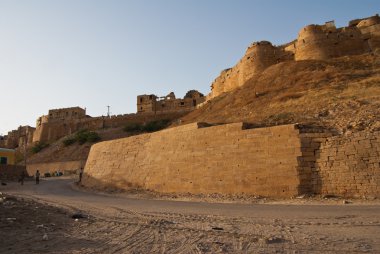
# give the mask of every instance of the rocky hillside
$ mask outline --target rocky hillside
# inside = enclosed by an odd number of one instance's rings
[[[366,129],[380,129],[380,53],[368,55],[349,56],[327,60],[311,60],[283,62],[272,66],[249,80],[241,87],[231,92],[223,94],[209,101],[202,107],[182,118],[182,124],[199,121],[214,123],[222,123],[244,121],[257,126],[268,126],[292,123],[301,123],[322,125],[334,129],[341,134]]]
[[[76,143],[65,146],[63,141],[68,137],[65,137],[51,144],[37,153],[29,155],[27,163],[29,164],[46,162],[61,161],[65,161],[86,160],[88,156],[92,143],[87,142],[83,144]],[[109,140],[126,137],[130,136],[132,134],[122,130],[122,128],[114,128],[110,129],[106,129],[97,131],[100,137],[100,141],[104,141]]]
[[[380,54],[376,54],[344,57],[327,60],[311,60],[283,62],[272,66],[250,79],[241,87],[231,92],[225,93],[209,101],[202,107],[181,118],[181,124],[194,122],[227,123],[244,121],[258,127],[295,123],[311,124],[323,126],[333,129],[338,133],[346,134],[365,129],[380,130]],[[36,163],[58,161],[83,160],[87,158],[90,149],[91,143],[80,145],[76,143],[69,146],[63,146],[63,138],[44,149],[40,152],[29,157],[28,163]],[[125,137],[132,135],[119,129],[98,130],[102,141]]]

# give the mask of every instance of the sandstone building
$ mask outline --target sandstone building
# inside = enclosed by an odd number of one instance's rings
[[[321,60],[349,55],[355,55],[373,52],[380,48],[380,17],[378,15],[367,18],[354,20],[350,21],[348,27],[337,28],[332,20],[322,25],[309,25],[301,29],[296,40],[281,46],[274,46],[270,42],[264,41],[252,43],[248,48],[244,56],[234,67],[223,70],[211,85],[211,93],[207,96],[207,100],[213,98],[221,94],[235,89],[241,86],[251,78],[260,73],[270,66],[279,63],[288,61],[315,60]]]
[[[16,156],[15,155],[15,150],[11,149],[0,148],[0,165],[14,165],[15,163]]]
[[[163,97],[159,97],[155,95],[141,95],[137,96],[137,113],[119,115],[92,117],[86,114],[86,109],[75,107],[55,109],[49,110],[47,115],[40,116],[36,122],[36,128],[28,126],[21,126],[16,130],[11,131],[5,136],[0,138],[0,147],[11,148],[21,148],[26,144],[31,145],[37,142],[48,143],[53,142],[64,136],[72,134],[81,129],[95,130],[99,129],[121,127],[130,122],[137,123],[143,123],[155,120],[164,119],[172,120],[180,117],[190,111],[195,109],[198,104],[204,102],[205,98],[202,93],[195,90],[189,90],[183,99],[177,99],[173,92]]]
[[[33,141],[33,137],[35,129],[35,128],[28,126],[20,126],[18,129],[10,131],[8,134],[0,138],[0,147],[9,148],[11,149],[19,147],[22,148],[26,144],[31,144]]]
[[[166,96],[162,97],[158,97],[152,94],[148,95],[141,95],[137,96],[137,113],[149,113],[172,112],[182,112],[194,110],[198,104],[204,102],[205,98],[203,94],[195,90],[189,90],[183,99],[177,99],[172,91]]]

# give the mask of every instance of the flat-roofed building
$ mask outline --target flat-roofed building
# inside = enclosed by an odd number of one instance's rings
[[[0,148],[0,165],[14,165],[15,163],[15,150],[12,149]]]

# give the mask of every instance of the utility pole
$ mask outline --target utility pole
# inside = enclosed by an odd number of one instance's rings
[[[28,135],[28,129],[25,125],[24,129],[25,127],[25,133],[24,148],[24,163],[26,169],[27,163],[27,151]]]
[[[107,109],[108,107],[107,113],[107,117],[110,117],[110,106],[108,104]]]

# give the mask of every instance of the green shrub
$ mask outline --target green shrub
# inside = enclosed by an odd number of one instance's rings
[[[63,140],[63,142],[64,146],[68,146],[74,144],[76,141],[77,140],[73,137],[69,137]]]
[[[129,123],[122,129],[126,132],[137,132],[142,131],[143,127],[142,124],[136,123]]]
[[[135,123],[129,123],[122,129],[126,132],[153,132],[161,130],[165,128],[170,124],[170,120],[164,119],[163,120],[159,120],[151,121],[147,123],[143,124]]]
[[[40,152],[40,151],[50,145],[42,142],[37,142],[31,149],[32,153],[36,153]]]
[[[143,131],[149,132],[153,132],[161,130],[165,128],[169,125],[170,121],[166,119],[162,120],[158,120],[149,122],[143,126]]]
[[[87,142],[91,142],[91,143],[99,141],[101,139],[98,133],[96,132],[85,130],[79,130],[73,137],[69,137],[64,140],[63,143],[66,146],[68,146],[76,142],[77,142],[82,145],[83,144]]]
[[[86,143],[87,139],[87,135],[88,131],[85,129],[78,131],[75,135],[75,137],[76,141],[80,144],[82,144]]]
[[[87,142],[91,142],[91,143],[99,141],[101,139],[98,133],[96,132],[90,131],[92,132],[88,132],[87,135]]]

